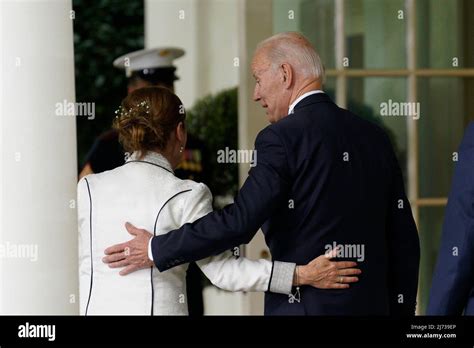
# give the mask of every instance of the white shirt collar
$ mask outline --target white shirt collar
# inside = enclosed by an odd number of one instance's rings
[[[302,95],[293,102],[289,107],[288,114],[292,114],[294,111],[295,106],[302,100],[307,97],[314,94],[321,93],[325,93],[321,90],[313,90]]]
[[[167,159],[161,154],[157,152],[153,151],[147,151],[147,152],[143,158],[139,159],[138,152],[133,152],[126,162],[133,161],[141,161],[151,163],[160,166],[169,171],[173,173],[175,173],[174,172],[171,165]]]

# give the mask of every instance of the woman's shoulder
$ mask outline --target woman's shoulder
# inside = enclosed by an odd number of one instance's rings
[[[185,191],[190,193],[190,196],[200,197],[201,196],[210,196],[212,199],[212,195],[211,192],[207,186],[203,183],[199,183],[192,180],[180,180],[180,190]]]
[[[86,175],[81,178],[80,179],[77,184],[78,189],[89,186],[89,182],[90,183],[92,179],[93,181],[96,174],[90,174]]]
[[[182,201],[183,207],[183,214],[181,223],[183,224],[188,222],[192,222],[201,217],[212,211],[212,200],[213,200],[211,192],[208,187],[204,184],[195,182],[191,180],[183,180],[185,186],[186,184],[186,188],[184,200]]]
[[[111,180],[112,177],[117,176],[121,169],[121,168],[125,166],[123,165],[112,169],[97,173],[91,173],[84,176],[78,181],[78,186],[80,185],[84,185],[87,183],[98,182],[103,181],[107,181]]]

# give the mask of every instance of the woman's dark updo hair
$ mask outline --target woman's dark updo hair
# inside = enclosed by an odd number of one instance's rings
[[[184,122],[185,118],[185,111],[181,101],[169,88],[152,86],[138,89],[129,94],[122,102],[121,106],[113,123],[113,127],[118,131],[119,136],[119,140],[126,152],[139,152],[139,157],[143,157],[149,150],[164,150],[173,131],[180,122]]]

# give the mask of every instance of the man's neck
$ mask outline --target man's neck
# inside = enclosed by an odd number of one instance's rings
[[[321,84],[317,81],[312,80],[307,82],[303,82],[299,88],[295,88],[293,93],[290,99],[290,101],[289,105],[290,105],[301,96],[311,91],[315,90],[319,90],[322,88]]]

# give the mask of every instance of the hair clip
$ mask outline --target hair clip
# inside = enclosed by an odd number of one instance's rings
[[[147,101],[141,101],[140,103],[136,104],[136,106],[126,110],[123,109],[120,105],[116,111],[115,110],[116,117],[122,117],[126,116],[131,115],[136,112],[143,112],[143,111],[147,114],[149,114],[150,107]]]

